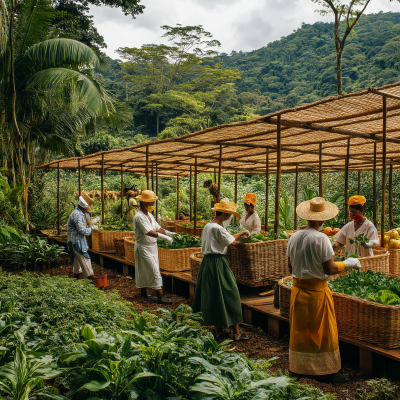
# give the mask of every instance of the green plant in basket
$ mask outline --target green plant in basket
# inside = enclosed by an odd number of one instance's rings
[[[176,235],[174,235],[172,244],[170,244],[165,241],[160,239],[157,241],[158,247],[166,249],[180,249],[197,247],[201,247],[201,241],[200,237],[195,236],[191,236],[186,233],[180,233]]]
[[[289,234],[285,231],[278,231],[277,235],[272,229],[268,232],[268,233],[264,235],[261,233],[254,233],[250,234],[248,238],[246,238],[240,239],[240,242],[245,243],[255,243],[268,241],[280,239],[289,239]]]
[[[133,231],[133,226],[127,223],[128,222],[124,220],[120,220],[116,222],[112,225],[103,225],[99,227],[99,230],[102,231],[120,231],[122,232]]]

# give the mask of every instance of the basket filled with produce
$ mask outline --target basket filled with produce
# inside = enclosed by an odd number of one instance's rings
[[[130,236],[128,237],[124,237],[124,247],[125,259],[130,262],[134,264],[135,262],[135,249],[134,251],[135,245],[135,237]]]
[[[271,229],[267,234],[257,233],[251,234],[248,238],[240,239],[239,245],[235,246],[232,245],[228,247],[227,256],[233,273],[237,281],[248,284],[253,284],[268,279],[275,279],[284,277],[290,273],[288,267],[287,247],[289,236],[286,232],[282,231],[275,234]]]
[[[172,245],[163,240],[157,240],[160,269],[171,272],[177,272],[191,269],[190,256],[192,254],[198,252],[201,245],[201,241],[200,237],[191,236],[185,233],[183,233],[174,236]]]
[[[193,279],[197,280],[198,275],[200,267],[201,264],[204,256],[203,255],[201,252],[197,252],[190,255],[190,262],[192,277]]]
[[[186,233],[191,236],[195,236],[194,229],[194,225],[195,224],[187,222],[189,223],[181,223],[176,225],[176,232],[179,233]],[[198,221],[196,225],[196,236],[200,236],[201,237],[203,229],[208,222],[206,221]]]
[[[385,248],[389,253],[389,274],[400,275],[400,228],[398,228],[390,231],[385,234],[384,242]],[[383,248],[377,248],[381,250]],[[375,247],[374,250],[375,252]]]
[[[114,239],[123,237],[130,236],[134,237],[134,232],[132,226],[125,223],[122,223],[118,225],[106,226],[100,226],[98,231],[93,231],[91,236],[92,242],[91,246],[92,250],[102,252],[116,252],[114,241]]]
[[[352,271],[347,274],[328,281],[334,302],[335,313],[339,333],[360,340],[375,344],[385,348],[400,348],[400,278],[376,272],[368,271],[364,272]],[[290,308],[290,295],[293,283],[291,276],[283,279],[279,282],[280,290],[280,311],[283,316],[289,316]]]

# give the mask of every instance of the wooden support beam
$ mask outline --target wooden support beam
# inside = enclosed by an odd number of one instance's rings
[[[151,189],[154,193],[154,167],[152,162],[151,167]]]
[[[280,334],[279,333],[279,319],[275,318],[271,316],[268,316],[268,335],[269,335],[275,338],[279,338]]]
[[[282,116],[278,115],[277,132],[277,161],[276,165],[277,169],[276,179],[275,198],[275,215],[274,228],[274,232],[277,233],[279,229],[279,206],[280,192],[281,170],[281,129],[280,131],[281,126],[280,121]]]
[[[381,202],[382,200],[381,211],[381,247],[384,247],[385,219],[386,209],[386,203],[385,205],[386,197],[386,161],[387,139],[387,98],[383,96],[382,100],[383,118],[382,153],[382,197]]]
[[[357,190],[358,195],[361,195],[361,170],[358,170],[358,192]]]
[[[394,165],[390,164],[389,169],[389,187],[388,191],[389,197],[389,223],[390,229],[393,229],[394,227],[394,223],[393,204],[393,184],[392,186],[393,180],[393,166]]]
[[[159,192],[159,183],[158,168],[158,164],[157,162],[155,166],[156,170],[156,195],[158,198]],[[158,223],[158,201],[156,201],[156,220]]]
[[[125,218],[124,217],[124,198],[124,182],[123,169],[123,165],[121,165],[121,214],[121,219]],[[127,200],[128,202],[128,206],[129,204],[129,200]]]
[[[214,183],[217,183],[217,178],[216,169],[214,166]]]
[[[234,201],[236,205],[238,200],[237,197],[237,193],[238,179],[238,175],[236,170],[235,172],[235,182],[234,197]],[[237,217],[235,216],[234,216],[234,222],[236,225],[237,221]]]
[[[189,217],[189,221],[192,221],[192,216],[193,218],[192,211],[192,166],[190,166],[190,176],[189,180],[190,190],[190,197],[189,206],[190,210]]]
[[[176,185],[177,194],[176,195],[176,203],[177,201],[176,208],[176,220],[179,220],[179,182],[180,184],[179,174],[177,174]]]
[[[193,221],[194,227],[194,234],[196,237],[197,232],[197,228],[196,230],[197,224],[197,156],[195,159],[195,164],[194,183],[194,223]]]
[[[387,98],[391,98],[393,99],[400,100],[400,96],[398,96],[391,94],[380,91],[372,87],[371,86],[368,90],[369,92],[377,94]]]
[[[269,149],[266,149],[266,167],[265,176],[266,180],[265,193],[265,231],[268,231],[268,218],[269,198],[269,172],[270,174],[269,167]]]
[[[60,167],[58,162],[57,173],[57,229],[58,235],[59,237],[61,233],[60,214]]]
[[[297,230],[297,216],[296,211],[298,199],[298,166],[296,166],[295,180],[295,184],[294,203],[294,230]]]
[[[360,370],[362,370],[365,376],[365,377],[370,378],[372,377],[372,370],[373,366],[372,359],[372,351],[361,347],[360,346],[359,350]]]
[[[323,184],[322,165],[322,143],[320,143],[319,146],[319,197],[323,197]]]
[[[104,208],[104,154],[102,154],[102,159],[101,178],[101,222],[104,226],[105,221]]]
[[[146,148],[146,163],[145,167],[146,179],[146,186],[147,190],[150,190],[149,175],[149,145],[147,145]]]
[[[80,163],[80,159],[78,159],[78,191],[80,197],[81,195],[81,172]]]
[[[377,207],[376,188],[376,174],[377,154],[377,143],[374,143],[374,158],[373,177],[373,222],[376,228],[377,228]]]
[[[218,175],[218,192],[217,203],[219,203],[221,199],[221,176],[222,158],[222,146],[220,146],[219,157]]]
[[[344,171],[345,177],[345,181],[344,194],[345,200],[344,198],[345,205],[344,203],[345,209],[345,223],[347,223],[349,218],[348,198],[348,178],[349,172],[350,152],[350,139],[348,139],[347,148],[347,153],[345,167],[345,173]]]

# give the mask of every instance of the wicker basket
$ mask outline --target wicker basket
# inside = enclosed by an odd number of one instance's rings
[[[277,279],[289,275],[287,251],[288,239],[283,240],[277,240],[255,243],[244,244],[242,243],[236,246],[229,245],[227,255],[230,266],[235,277],[238,282],[254,283],[269,279]]]
[[[400,276],[400,249],[388,249],[380,247],[378,247],[373,249],[375,255],[387,251],[389,254],[389,273],[398,276]]]
[[[114,252],[115,250],[114,239],[119,238],[130,236],[134,237],[135,233],[132,231],[127,232],[115,231],[93,231],[91,237],[92,235],[92,250],[102,252]]]
[[[114,241],[115,248],[116,250],[116,254],[117,256],[125,258],[125,257],[124,238],[115,238]]]
[[[197,252],[190,255],[190,262],[192,277],[193,279],[197,280],[198,275],[200,267],[201,264],[204,256],[203,255],[201,252]]]
[[[170,272],[177,272],[189,270],[191,269],[190,255],[199,251],[198,246],[193,248],[177,249],[168,249],[158,248],[159,261],[160,269]]]
[[[360,340],[376,344],[384,348],[400,348],[400,306],[390,306],[377,303],[344,294],[332,292],[336,319],[339,333]],[[291,287],[284,285],[284,282],[293,278],[290,276],[279,281],[280,310],[281,315],[289,318],[290,306]]]
[[[183,227],[182,225],[178,224],[176,226],[176,232],[187,233],[191,236],[195,236],[194,229],[195,228],[187,227]],[[196,228],[196,236],[197,236],[201,237],[203,230],[203,228]]]
[[[172,220],[164,221],[163,226],[163,228],[172,232],[176,232],[176,225],[181,223],[185,221],[189,222],[189,221],[188,217],[187,219],[179,220]]]
[[[135,262],[135,253],[134,249],[135,245],[135,238],[129,237],[124,237],[124,245],[125,259],[130,262],[134,264]]]

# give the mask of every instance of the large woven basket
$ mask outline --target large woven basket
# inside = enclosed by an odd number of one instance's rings
[[[200,267],[201,264],[204,256],[203,255],[201,252],[197,252],[190,255],[190,262],[192,278],[196,280],[197,280],[198,275]]]
[[[170,272],[177,272],[191,270],[190,255],[199,251],[198,247],[193,248],[177,249],[168,249],[158,248],[159,261],[160,269]]]
[[[336,318],[339,333],[360,340],[376,344],[384,348],[400,348],[400,306],[390,306],[377,303],[344,294],[332,292]],[[290,276],[279,281],[280,310],[282,316],[289,317],[290,309],[290,299],[292,287],[284,286],[284,282],[293,278]]]
[[[135,245],[135,238],[133,237],[124,237],[124,243],[125,259],[130,262],[134,264],[135,262],[135,253],[134,249]]]
[[[124,239],[124,237],[122,238],[116,238],[114,239],[114,243],[116,251],[116,255],[120,257],[125,257]]]
[[[194,228],[189,227],[185,227],[180,224],[177,224],[176,227],[176,232],[187,233],[191,236],[195,236]],[[196,236],[197,236],[201,237],[203,230],[203,228],[196,228]]]
[[[181,223],[185,221],[189,222],[189,221],[188,217],[187,219],[179,220],[172,220],[164,221],[163,225],[164,229],[168,230],[172,232],[176,232],[176,225]]]
[[[115,249],[114,239],[119,238],[130,236],[135,237],[135,233],[132,231],[127,232],[115,231],[93,231],[91,237],[92,235],[92,250],[102,252],[113,252],[117,249]]]
[[[277,240],[255,243],[245,244],[241,243],[235,246],[232,245],[228,247],[227,255],[231,269],[237,281],[245,283],[256,283],[268,279],[276,279],[281,278],[289,274],[287,251],[288,239],[283,240]]]
[[[375,254],[379,252],[380,253],[386,250],[389,254],[389,273],[395,275],[400,276],[400,249],[388,249],[380,247],[373,249],[374,253]]]

